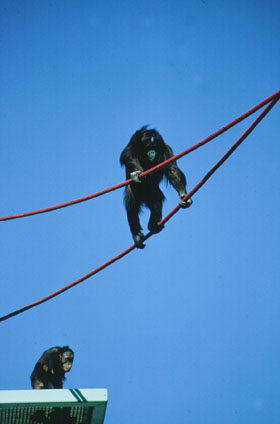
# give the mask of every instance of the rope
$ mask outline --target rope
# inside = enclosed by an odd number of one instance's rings
[[[280,97],[280,90],[279,90],[249,110],[232,121],[209,136],[178,154],[170,158],[158,165],[146,171],[139,175],[139,177],[145,176],[149,173],[154,172],[161,167],[186,155],[204,145],[211,141],[228,130],[254,113],[261,108],[269,103],[274,100],[277,101]]]
[[[67,285],[45,297],[28,305],[8,314],[4,316],[0,317],[0,321],[6,320],[23,312],[41,304],[53,298],[75,286],[81,283],[99,272],[118,260],[125,256],[135,248],[134,244],[127,249],[122,252],[113,258],[109,260],[102,265],[98,267],[82,277]]]
[[[48,207],[42,209],[36,210],[29,212],[15,214],[13,215],[0,217],[0,221],[5,221],[20,218],[26,217],[30,216],[44,213],[49,212],[83,202],[102,195],[120,188],[128,184],[133,180],[129,179],[121,183],[108,188],[86,196],[63,203]]]
[[[240,145],[255,128],[268,113],[272,108],[276,104],[280,97],[276,98],[275,97],[263,111],[250,126],[242,135],[231,147],[226,153],[209,171],[199,182],[181,201],[185,201],[194,195],[206,182],[215,172],[229,157]],[[163,220],[158,223],[159,226],[165,223],[181,208],[178,204]]]
[[[278,96],[273,97],[268,105],[242,135],[210,170],[188,194],[182,200],[186,200],[194,195],[206,182],[215,172],[229,157],[233,153],[255,128],[268,113],[277,102],[280,96],[280,90]],[[81,283],[105,268],[128,254],[135,248],[135,244],[134,244],[116,256],[77,280],[71,283],[51,294],[35,302],[10,313],[4,316],[0,317],[0,321],[6,320],[23,312],[47,301],[68,290],[76,285]],[[177,206],[157,224],[161,225],[165,223],[173,216],[177,213],[181,206],[177,205]],[[145,241],[152,236],[151,231],[144,238]]]
[[[176,160],[193,151],[217,137],[243,120],[270,102],[275,99],[279,99],[280,95],[280,89],[278,91],[249,110],[225,126],[220,129],[201,141],[178,154],[172,157],[150,169],[144,172],[139,175],[140,178],[156,171],[160,168],[167,165],[169,163]],[[70,201],[52,206],[36,210],[30,212],[20,213],[12,215],[0,217],[0,221],[4,221],[21,218],[44,213],[67,207],[76,204],[86,201],[118,189],[127,185],[133,180],[129,179],[121,183],[108,188],[86,196]]]

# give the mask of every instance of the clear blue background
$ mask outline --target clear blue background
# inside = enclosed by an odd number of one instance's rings
[[[1,323],[1,389],[30,389],[29,376],[42,351],[55,345],[69,344],[75,351],[75,361],[64,387],[106,387],[110,392],[105,424],[182,423],[205,424],[278,424],[280,419],[279,338],[280,293],[279,234],[279,107],[278,103],[247,140],[196,195],[191,209],[179,211],[161,233],[149,239],[144,251],[136,250],[91,279],[44,304]],[[167,143],[178,153],[207,136],[279,89],[280,50],[279,45],[279,2],[275,0],[222,1],[218,0],[102,1],[2,0],[0,7],[0,150],[1,216],[41,208],[77,198],[124,181],[124,171],[119,164],[119,155],[134,131],[146,123],[158,129]],[[52,213],[1,223],[0,306],[3,315],[43,297],[94,269],[132,244],[123,203],[122,189],[91,201]],[[187,177],[189,191],[248,126],[253,117],[209,144],[177,162]],[[165,215],[178,203],[174,188],[162,186],[167,198],[163,209]],[[142,221],[146,233],[148,213],[143,212]]]

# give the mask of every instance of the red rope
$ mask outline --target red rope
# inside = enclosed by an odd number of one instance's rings
[[[146,171],[139,175],[139,177],[145,176],[149,173],[154,172],[161,167],[186,155],[209,142],[234,126],[248,117],[267,104],[274,100],[278,100],[280,97],[280,90],[279,90],[249,110],[231,122],[196,144],[190,147],[178,154],[173,156],[173,157],[168,159],[160,164]]]
[[[99,272],[118,260],[125,256],[135,248],[134,244],[127,249],[120,253],[120,254],[109,260],[102,265],[98,267],[82,277],[67,285],[45,297],[26,306],[19,309],[4,316],[0,317],[0,321],[4,321],[25,311],[41,304],[51,299],[77,285],[81,283]]]
[[[277,102],[279,100],[279,96],[278,98],[274,98],[269,104],[263,111],[250,126],[242,135],[231,147],[226,153],[209,171],[199,182],[182,200],[185,201],[193,196],[206,182],[214,173],[229,157],[240,145],[255,128],[267,114]],[[163,220],[157,224],[161,225],[165,223],[181,208],[178,204]]]
[[[183,200],[186,200],[194,195],[206,182],[214,173],[228,158],[255,128],[273,107],[279,99],[280,91],[279,91],[277,96],[270,98],[270,102],[267,106],[250,126],[242,135],[231,147],[226,153],[209,171],[191,191],[187,194]],[[136,247],[133,245],[113,258],[84,276],[53,293],[33,303],[19,309],[4,316],[0,317],[0,321],[6,320],[25,311],[45,302],[69,289],[91,277],[92,276],[131,252]],[[165,223],[181,208],[178,204],[171,212],[157,224],[161,225]],[[151,237],[152,233],[150,232],[143,238],[146,240]]]
[[[171,162],[176,160],[189,153],[193,151],[212,140],[237,124],[270,102],[275,99],[279,99],[280,95],[280,89],[278,91],[249,110],[228,124],[201,141],[178,154],[161,163],[139,175],[141,177],[154,172],[160,168]],[[125,186],[131,182],[131,179],[126,180],[126,181],[103,190],[74,200],[59,204],[30,212],[20,213],[12,215],[0,217],[0,221],[5,221],[20,218],[26,217],[38,214],[44,213],[63,208],[86,201],[110,192]]]
[[[13,215],[0,217],[0,221],[5,221],[20,218],[26,217],[38,214],[44,213],[63,208],[76,204],[80,203],[102,195],[120,188],[128,184],[133,180],[129,179],[119,184],[113,186],[109,188],[103,190],[83,197],[70,201],[45,208],[24,213],[20,213]]]

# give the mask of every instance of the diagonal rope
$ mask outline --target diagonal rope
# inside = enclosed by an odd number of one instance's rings
[[[75,286],[81,283],[99,272],[118,260],[125,256],[135,248],[134,244],[127,249],[122,252],[113,258],[109,260],[102,265],[93,270],[80,278],[56,291],[45,297],[28,305],[8,314],[4,316],[0,317],[0,321],[6,320],[23,312],[41,304],[53,298]]]
[[[222,157],[208,172],[199,182],[181,201],[185,201],[193,196],[207,181],[216,171],[229,157],[240,145],[256,127],[261,121],[268,113],[277,102],[279,99],[279,97],[271,101],[269,104],[256,119],[250,126]],[[161,225],[165,223],[181,208],[178,204],[163,220],[157,224]]]
[[[120,188],[128,184],[133,180],[129,179],[121,183],[108,188],[89,195],[63,203],[48,207],[28,212],[15,214],[13,215],[6,216],[0,217],[0,222],[15,219],[22,218],[35,215],[53,211],[59,209],[63,208],[80,203],[84,202],[93,198],[98,197],[102,195]]]
[[[206,182],[215,172],[229,157],[240,145],[256,127],[278,101],[279,100],[279,96],[272,99],[268,105],[242,135],[221,158],[208,172],[190,192],[185,196],[183,200],[186,200],[194,195]],[[10,313],[4,316],[0,317],[0,321],[4,321],[25,311],[43,303],[79,284],[128,254],[135,248],[135,244],[134,244],[110,260],[80,278],[51,294],[35,302]],[[166,216],[157,224],[162,225],[168,221],[173,216],[177,213],[181,206],[178,205]],[[144,238],[145,241],[152,236],[151,231]]]
[[[172,157],[150,169],[140,174],[140,178],[156,171],[160,168],[175,160],[179,159],[184,156],[200,147],[209,142],[248,117],[255,112],[273,100],[279,99],[280,95],[280,90],[279,90],[249,110],[228,124],[194,145],[190,147],[178,154]],[[86,196],[77,199],[52,206],[36,210],[30,212],[20,213],[12,215],[0,217],[0,221],[4,221],[26,217],[44,213],[67,207],[76,204],[81,203],[94,198],[118,189],[127,185],[133,180],[129,179],[128,180],[108,188]]]
[[[146,171],[145,171],[138,176],[141,177],[153,172],[171,162],[179,159],[211,141],[248,117],[266,105],[274,100],[277,101],[280,97],[280,90],[279,90],[249,110],[232,121],[212,134],[190,147],[178,154],[173,156],[165,161]]]

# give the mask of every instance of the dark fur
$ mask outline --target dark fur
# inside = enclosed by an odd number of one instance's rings
[[[151,213],[148,227],[151,232],[155,233],[161,230],[158,224],[162,217],[162,205],[165,197],[158,185],[164,177],[171,183],[178,193],[181,198],[186,195],[186,180],[185,176],[174,161],[155,172],[141,179],[141,183],[137,183],[133,182],[126,187],[124,201],[127,213],[128,220],[131,232],[136,243],[137,247],[144,247],[143,242],[137,243],[137,235],[141,234],[141,227],[139,219],[139,213],[143,204],[150,209]],[[146,125],[134,133],[129,142],[121,154],[120,159],[120,164],[125,166],[127,179],[131,178],[131,173],[137,171],[144,171],[151,168],[173,156],[173,152],[170,146],[165,143],[159,133],[154,129],[149,130]],[[151,145],[150,141],[153,136],[152,148],[158,152],[155,161],[149,161],[147,157],[147,152]]]
[[[63,382],[65,379],[65,373],[62,367],[62,363],[60,355],[66,352],[70,352],[74,355],[73,351],[67,346],[62,347],[54,347],[47,350],[43,353],[41,357],[36,364],[33,371],[31,375],[31,384],[33,388],[39,388],[35,386],[39,383],[43,383],[42,389],[58,389],[63,387]]]

